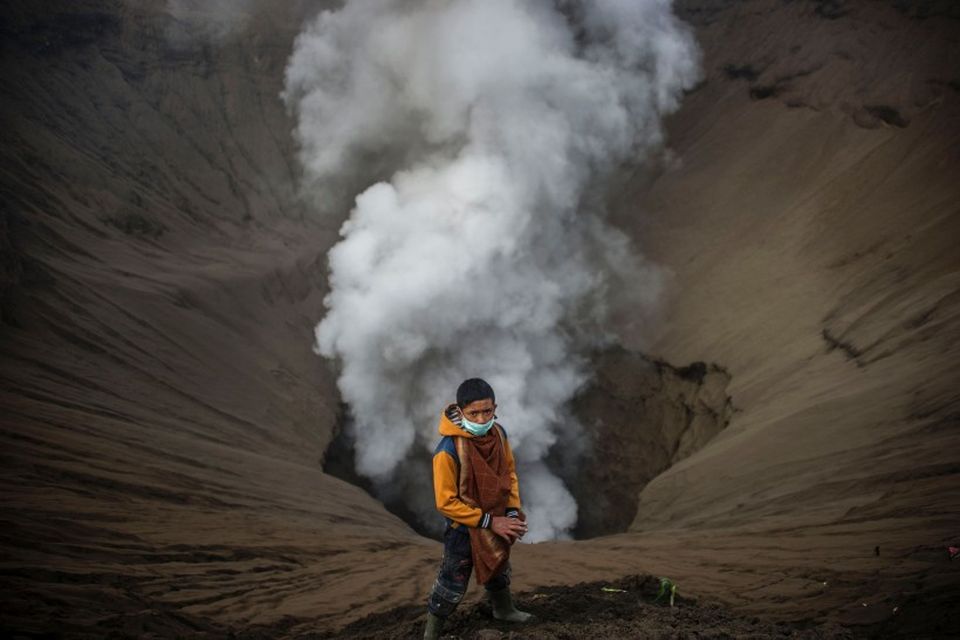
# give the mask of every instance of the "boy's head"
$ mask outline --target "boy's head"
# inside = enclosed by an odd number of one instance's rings
[[[476,401],[488,399],[495,402],[495,394],[491,386],[484,380],[480,378],[470,378],[461,383],[457,390],[456,397],[457,405],[462,409]]]
[[[494,417],[494,412],[496,408],[494,391],[487,382],[479,378],[472,378],[464,381],[458,388],[456,396],[457,404],[464,416],[472,422],[485,422]]]

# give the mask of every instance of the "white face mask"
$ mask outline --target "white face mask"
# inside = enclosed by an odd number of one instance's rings
[[[462,427],[474,436],[484,436],[490,429],[493,426],[495,418],[493,416],[487,423],[475,423],[470,421],[464,416],[462,416]]]

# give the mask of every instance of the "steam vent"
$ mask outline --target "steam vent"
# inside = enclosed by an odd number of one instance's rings
[[[960,638],[960,5],[952,0],[320,0],[9,0],[0,7],[2,113],[0,171],[0,637],[15,639],[332,639],[558,640],[646,638]]]

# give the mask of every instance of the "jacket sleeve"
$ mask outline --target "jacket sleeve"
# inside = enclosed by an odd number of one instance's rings
[[[433,459],[433,476],[436,508],[443,515],[453,521],[462,525],[473,527],[489,528],[491,521],[491,514],[482,512],[480,508],[471,506],[462,501],[459,496],[458,477],[459,472],[457,463],[449,453],[441,450],[435,453]]]
[[[520,498],[518,477],[516,471],[515,461],[509,441],[504,435],[504,444],[507,463],[510,469],[511,485],[511,491],[507,503],[507,516],[512,515],[510,511],[517,512],[522,511],[522,504]]]

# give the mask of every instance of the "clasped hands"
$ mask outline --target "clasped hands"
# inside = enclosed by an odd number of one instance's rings
[[[491,524],[491,528],[493,532],[506,540],[512,545],[527,532],[527,526],[526,522],[515,517],[499,516],[493,516]]]

